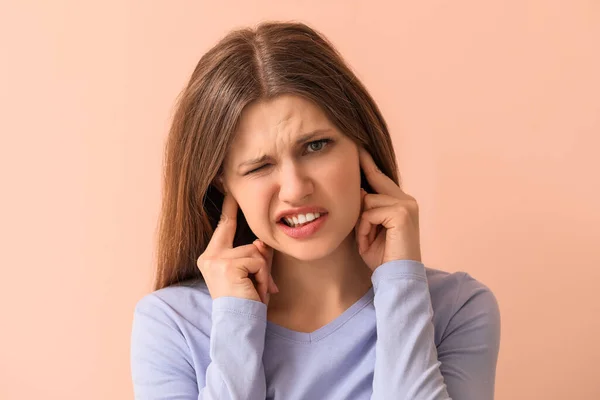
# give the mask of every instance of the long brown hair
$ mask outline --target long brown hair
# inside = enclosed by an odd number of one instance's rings
[[[303,23],[270,21],[259,24],[255,29],[245,28],[232,31],[201,57],[186,86],[179,96],[165,149],[162,203],[158,231],[156,290],[190,279],[202,278],[197,267],[197,259],[204,251],[219,220],[223,198],[218,181],[224,159],[234,135],[242,110],[252,102],[285,94],[302,96],[320,106],[333,124],[358,145],[368,150],[381,170],[398,184],[399,180],[395,155],[386,123],[375,102],[335,48],[324,35]],[[243,214],[238,211],[238,226],[234,246],[250,243],[256,238],[248,226]],[[362,174],[362,187],[369,192],[373,192]]]

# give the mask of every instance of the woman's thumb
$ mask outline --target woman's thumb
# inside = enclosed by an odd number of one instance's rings
[[[259,239],[256,239],[253,243],[257,248],[261,254],[267,261],[269,268],[270,269],[271,267],[273,255],[273,248],[267,245]],[[270,270],[269,271],[269,281],[268,288],[269,288],[268,292],[273,293],[278,293],[279,290],[272,277]]]

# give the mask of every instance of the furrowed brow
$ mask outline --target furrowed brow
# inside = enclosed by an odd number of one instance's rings
[[[315,137],[324,133],[331,131],[331,128],[325,129],[318,129],[301,135],[297,138],[295,142],[297,146],[301,145],[309,141]],[[240,170],[244,167],[250,166],[262,163],[266,161],[270,158],[268,155],[261,155],[261,156],[251,159],[245,161],[239,164],[237,168]]]

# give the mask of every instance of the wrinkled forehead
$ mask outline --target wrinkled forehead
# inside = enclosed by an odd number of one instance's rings
[[[234,138],[226,156],[226,165],[230,168],[234,168],[246,159],[258,157],[266,153],[275,152],[280,153],[293,146],[297,139],[306,132],[333,127],[331,123],[319,106],[310,101],[298,96],[288,95],[282,95],[270,100],[261,100],[248,105],[243,111],[234,134]]]

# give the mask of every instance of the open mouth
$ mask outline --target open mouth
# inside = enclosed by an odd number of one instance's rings
[[[309,213],[305,215],[299,215],[298,217],[288,218],[284,217],[279,221],[285,225],[292,228],[299,228],[309,224],[323,217],[326,213]]]

